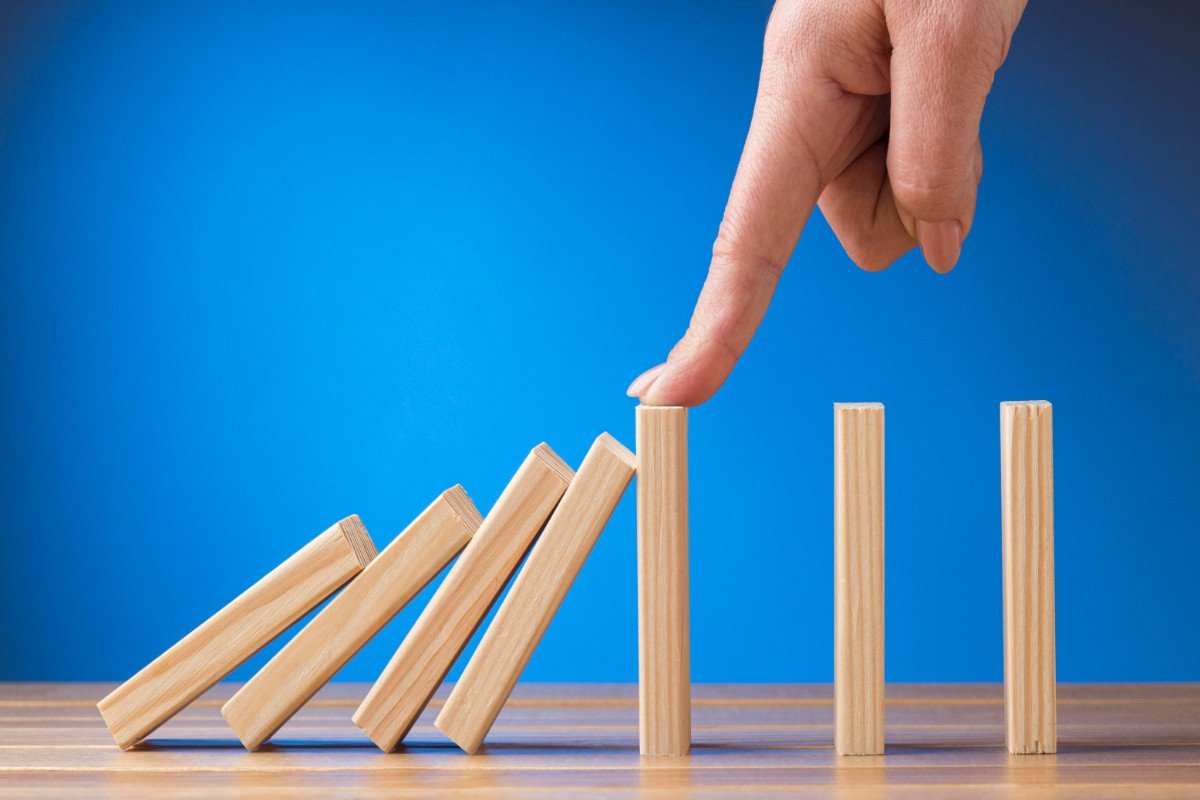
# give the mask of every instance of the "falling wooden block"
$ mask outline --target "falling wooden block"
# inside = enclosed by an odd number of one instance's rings
[[[406,735],[451,668],[571,482],[574,472],[543,442],[529,454],[353,716],[353,720],[383,751],[393,750]]]
[[[188,635],[99,702],[98,707],[116,742],[124,749],[133,746],[240,665],[360,571],[376,554],[375,547],[358,516],[350,516],[336,523],[224,607]]]
[[[436,720],[434,725],[470,754],[475,752],[486,736],[632,478],[635,470],[635,456],[606,432],[596,439],[558,506],[533,547],[525,563]]]
[[[266,741],[464,548],[483,520],[462,487],[457,485],[440,495],[395,540],[377,555],[365,569],[223,706],[222,713],[244,746],[253,751]]]
[[[1044,401],[1001,403],[1001,449],[1006,745],[1013,754],[1055,753],[1057,748],[1055,653],[1053,456],[1052,406]]]
[[[689,626],[687,408],[639,406],[636,413],[637,481],[637,541],[639,620],[639,688],[640,750],[643,755],[685,756],[690,750],[691,716]]]
[[[838,755],[876,755],[884,753],[884,407],[878,403],[847,403],[834,405],[835,646],[835,748]]]

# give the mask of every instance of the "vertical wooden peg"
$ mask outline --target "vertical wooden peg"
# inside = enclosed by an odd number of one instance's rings
[[[1005,705],[1007,749],[1014,754],[1056,753],[1056,713],[1054,573],[1053,433],[1051,404],[1043,401],[1001,403],[1001,455]]]
[[[686,407],[639,406],[636,413],[639,628],[639,678],[640,752],[644,755],[684,756],[690,751],[691,719],[689,623],[687,414]]]
[[[835,579],[835,745],[838,755],[876,755],[884,753],[884,406],[878,403],[847,403],[834,405]]]

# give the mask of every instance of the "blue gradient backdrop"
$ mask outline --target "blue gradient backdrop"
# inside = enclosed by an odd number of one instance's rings
[[[751,111],[767,5],[760,2],[323,4],[5,3],[0,18],[0,679],[123,679],[335,519],[356,511],[384,544],[443,488],[460,481],[486,511],[528,449],[543,438],[574,463],[601,429],[633,444],[629,379],[660,360],[687,324]],[[693,677],[701,681],[830,680],[832,659],[831,402],[880,399],[888,405],[887,675],[890,681],[997,680],[1002,674],[997,405],[1002,399],[1047,398],[1056,404],[1059,677],[1064,680],[1200,680],[1200,488],[1200,270],[1197,265],[1200,12],[1195,4],[1032,3],[992,95],[983,130],[987,167],[975,229],[957,271],[938,278],[913,254],[882,275],[857,271],[818,216],[807,229],[762,330],[723,394],[691,416]],[[629,493],[525,673],[539,680],[634,680],[636,673],[634,502]],[[415,618],[427,591],[340,674],[372,680]]]

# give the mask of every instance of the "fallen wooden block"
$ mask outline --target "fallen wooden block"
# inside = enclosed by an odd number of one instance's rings
[[[639,603],[639,723],[640,752],[644,755],[686,755],[690,749],[691,717],[689,628],[687,408],[638,406],[636,413],[637,480],[637,548]]]
[[[265,742],[458,554],[467,544],[483,520],[462,487],[457,485],[440,495],[308,624],[224,705],[221,712],[243,744],[252,751]]]
[[[1014,754],[1056,753],[1056,722],[1053,458],[1052,406],[1044,401],[1001,403],[1001,446],[1005,707],[1007,749]]]
[[[339,521],[301,549],[98,703],[98,707],[113,737],[123,749],[134,745],[227,675],[359,572],[376,554],[375,546],[356,514]]]
[[[406,735],[455,662],[572,480],[573,471],[543,442],[529,454],[353,716],[353,720],[382,750],[391,751]]]
[[[840,755],[876,755],[884,753],[884,407],[878,403],[847,403],[834,405],[835,649],[835,750]]]
[[[468,753],[474,753],[484,740],[632,478],[636,466],[633,454],[606,432],[596,439],[558,506],[531,551],[515,581],[435,721],[434,725]]]

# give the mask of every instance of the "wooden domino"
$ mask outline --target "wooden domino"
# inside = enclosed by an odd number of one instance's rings
[[[876,755],[884,753],[884,407],[878,403],[843,403],[834,405],[835,651],[835,750],[840,755]]]
[[[99,702],[98,706],[107,726],[119,746],[126,749],[137,743],[232,671],[363,569],[376,555],[375,547],[358,516],[349,516],[330,527]]]
[[[457,485],[437,497],[395,540],[380,552],[364,570],[222,707],[222,713],[242,743],[252,751],[265,742],[463,549],[483,520],[462,487]]]
[[[680,756],[689,753],[691,730],[690,656],[689,641],[687,408],[639,406],[636,412],[637,486],[637,547],[639,647],[639,728],[640,752],[644,755]]]
[[[632,478],[636,467],[633,454],[606,432],[594,442],[558,506],[531,551],[525,563],[435,721],[435,726],[467,752],[474,754],[486,736]]]
[[[1001,403],[1001,455],[1005,712],[1007,749],[1014,754],[1056,753],[1056,717],[1054,561],[1053,443],[1052,406],[1044,401]]]
[[[571,482],[574,472],[543,442],[529,454],[353,716],[353,720],[382,750],[392,751],[406,735],[455,662]]]

